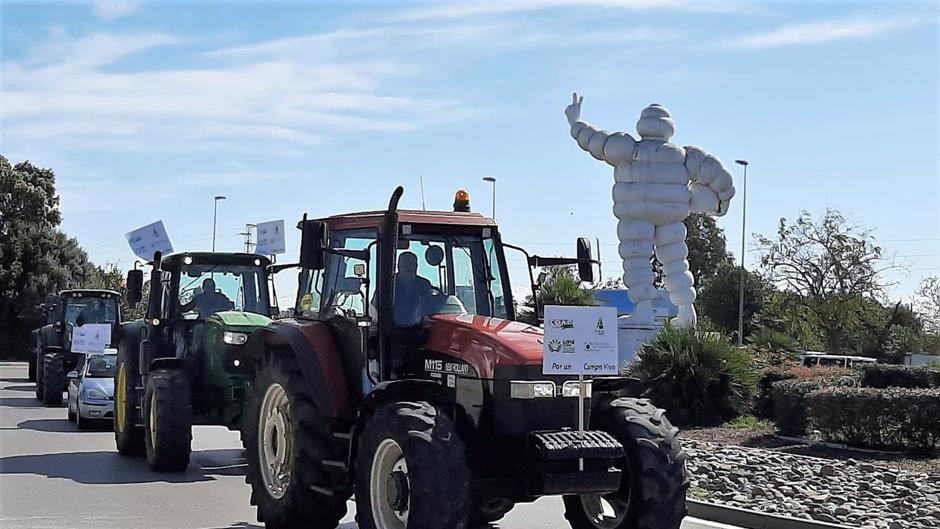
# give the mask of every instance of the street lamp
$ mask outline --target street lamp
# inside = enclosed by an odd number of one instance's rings
[[[742,222],[741,245],[741,264],[739,286],[739,298],[738,331],[738,346],[743,346],[744,296],[744,288],[746,271],[744,262],[745,256],[746,210],[747,178],[747,169],[749,164],[748,160],[738,159],[734,162],[739,165],[743,166],[744,170],[743,196],[742,199]]]
[[[485,176],[481,179],[492,184],[492,217],[495,221],[495,213],[496,191],[495,192],[496,184],[496,178],[492,176]]]
[[[212,251],[215,252],[216,248],[216,238],[217,220],[217,216],[218,204],[220,200],[225,200],[227,197],[219,195],[214,197],[214,205],[213,226],[212,247]]]

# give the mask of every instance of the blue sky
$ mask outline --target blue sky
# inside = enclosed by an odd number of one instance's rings
[[[938,172],[938,14],[936,2],[720,2],[672,0],[511,0],[495,3],[327,3],[209,2],[2,3],[2,72],[0,152],[15,162],[27,159],[56,170],[67,232],[80,240],[95,261],[130,266],[133,258],[122,234],[162,218],[177,249],[206,249],[211,245],[212,196],[227,195],[219,211],[219,249],[237,250],[245,224],[283,218],[291,225],[306,211],[312,216],[383,207],[395,185],[405,185],[404,207],[421,207],[418,177],[423,174],[428,207],[449,209],[456,188],[468,188],[479,211],[490,212],[490,187],[480,177],[497,176],[497,214],[505,239],[544,254],[572,253],[576,236],[600,237],[605,277],[620,274],[611,198],[612,170],[580,150],[570,138],[563,111],[574,89],[584,95],[584,118],[603,128],[632,132],[640,110],[652,101],[666,105],[677,123],[676,143],[698,145],[720,157],[734,172],[739,193],[721,223],[737,256],[741,237],[741,176],[734,158],[750,159],[747,233],[773,233],[780,217],[794,218],[802,209],[818,215],[833,206],[874,231],[878,240],[907,270],[892,272],[892,296],[909,298],[921,276],[940,273],[940,176]],[[290,234],[287,260],[295,254],[299,238]],[[515,283],[523,284],[521,262],[513,261]],[[757,254],[748,252],[748,266],[756,266]]]

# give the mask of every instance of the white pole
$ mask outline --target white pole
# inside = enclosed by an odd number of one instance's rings
[[[579,434],[582,438],[585,430],[584,417],[584,407],[586,392],[583,373],[578,375],[579,385],[579,407],[578,412]],[[584,459],[579,457],[579,471],[584,471]]]

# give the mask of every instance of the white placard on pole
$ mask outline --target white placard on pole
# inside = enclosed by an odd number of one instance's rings
[[[167,233],[162,221],[158,221],[134,230],[125,235],[133,253],[139,257],[148,261],[153,259],[154,253],[158,251],[164,254],[172,253],[173,249]]]
[[[85,325],[73,327],[72,338],[71,351],[75,353],[81,353],[90,354],[103,353],[106,347],[110,344],[111,338],[111,324],[85,324]]]
[[[257,242],[255,252],[261,255],[271,255],[282,254],[286,252],[285,235],[284,236],[285,220],[277,220],[257,224]]]
[[[616,307],[572,306],[557,306],[549,305],[544,308],[544,341],[543,374],[579,375],[615,375],[619,373],[617,311]]]

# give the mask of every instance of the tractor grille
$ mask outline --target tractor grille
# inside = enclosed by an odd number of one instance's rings
[[[623,455],[623,447],[615,438],[606,432],[598,431],[569,431],[545,432],[533,433],[530,440],[532,446],[541,456],[542,460],[547,461],[578,458],[595,459],[615,459]]]

